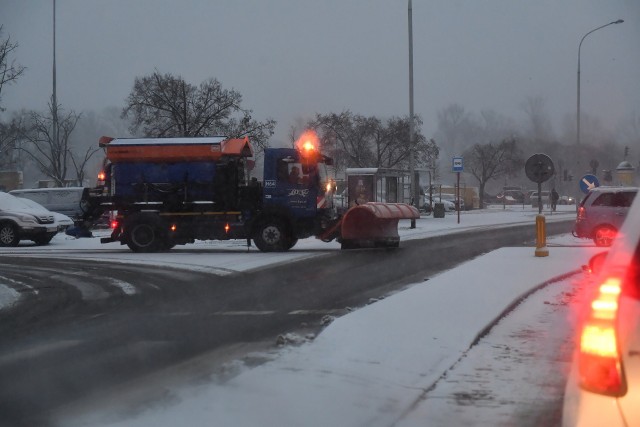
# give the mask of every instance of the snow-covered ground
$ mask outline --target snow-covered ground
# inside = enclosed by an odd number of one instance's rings
[[[534,294],[514,310],[521,319],[493,329],[488,350],[516,348],[526,354],[526,340],[513,340],[514,328],[526,329],[523,325],[544,330],[553,329],[548,317],[540,314],[538,305],[525,303],[535,297],[549,302],[549,308],[573,292],[575,280],[561,278],[576,274],[591,255],[600,251],[589,242],[565,235],[548,240],[549,257],[534,257],[534,248],[504,248],[479,257],[421,283],[334,320],[320,335],[297,346],[283,346],[268,362],[252,368],[233,367],[234,375],[222,381],[212,378],[203,384],[182,387],[165,385],[164,398],[147,407],[136,402],[63,418],[60,425],[149,426],[255,426],[259,425],[288,426],[374,426],[463,425],[472,420],[484,420],[478,425],[496,425],[505,420],[486,408],[479,416],[470,406],[458,405],[443,396],[457,396],[462,399],[474,390],[482,395],[489,390],[496,391],[503,416],[519,399],[492,375],[481,377],[482,388],[465,384],[465,360],[470,360],[471,352],[482,351],[484,334],[528,295]],[[234,270],[245,270],[337,250],[338,245],[306,239],[286,254],[261,254],[252,248],[249,255],[241,242],[203,242],[164,254],[140,255],[114,244],[100,246],[95,239],[71,240],[59,235],[46,249],[23,246],[9,252],[26,256],[75,257],[86,259],[111,259],[115,261],[171,264],[184,268],[204,269],[224,275],[232,264]],[[404,240],[454,232],[470,228],[499,228],[518,223],[529,223],[534,227],[536,211],[526,207],[499,208],[462,213],[459,225],[455,214],[441,219],[426,217],[418,220],[416,229],[410,229],[407,221],[399,226]],[[530,367],[526,362],[510,367],[516,383],[527,377]],[[570,206],[547,217],[548,221],[575,217],[575,206]],[[455,422],[451,419],[452,404],[455,408]],[[454,374],[461,376],[458,382],[452,380]]]

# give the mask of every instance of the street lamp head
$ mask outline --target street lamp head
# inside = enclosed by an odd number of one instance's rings
[[[624,20],[620,19],[619,20],[612,22],[615,24],[619,24],[624,22]]]

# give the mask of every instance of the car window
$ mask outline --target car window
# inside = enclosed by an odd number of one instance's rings
[[[604,193],[600,195],[593,201],[592,206],[606,206],[610,207],[615,205],[615,194],[613,193]]]
[[[620,192],[622,193],[618,193],[618,198],[617,202],[618,206],[625,207],[630,207],[633,202],[634,198],[635,198],[636,192]]]
[[[580,206],[584,206],[591,197],[594,194],[590,192],[582,199],[581,203],[580,201]]]

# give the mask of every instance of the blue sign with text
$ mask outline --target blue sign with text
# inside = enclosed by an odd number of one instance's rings
[[[463,158],[461,157],[454,157],[453,160],[452,164],[452,168],[453,172],[463,172]]]

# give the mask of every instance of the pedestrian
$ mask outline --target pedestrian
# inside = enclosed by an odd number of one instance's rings
[[[551,207],[552,211],[556,211],[556,209],[557,203],[559,199],[559,195],[557,191],[556,191],[554,187],[551,192],[550,199],[551,197]]]

